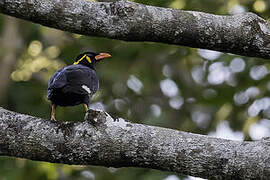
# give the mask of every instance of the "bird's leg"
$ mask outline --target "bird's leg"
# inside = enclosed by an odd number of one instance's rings
[[[83,104],[85,111],[85,115],[84,120],[87,120],[88,118],[88,111],[89,109],[87,104]]]
[[[83,104],[85,111],[86,112],[88,112],[88,105],[87,104]]]
[[[95,128],[97,123],[97,118],[98,114],[97,111],[89,109],[89,106],[87,104],[83,104],[84,106],[85,111],[86,111],[85,115],[84,120],[90,122]]]
[[[54,104],[52,104],[51,109],[51,121],[55,121],[54,122],[56,121],[55,115],[56,105]]]

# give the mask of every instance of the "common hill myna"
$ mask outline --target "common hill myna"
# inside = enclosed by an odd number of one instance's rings
[[[99,87],[99,81],[94,67],[97,62],[103,59],[111,57],[111,55],[107,53],[100,53],[86,52],[77,56],[74,63],[59,70],[55,72],[49,81],[48,86],[47,93],[47,97],[51,102],[51,120],[56,121],[55,115],[55,111],[57,106],[73,106],[83,104],[86,112],[88,111],[90,101],[93,94],[95,94]]]

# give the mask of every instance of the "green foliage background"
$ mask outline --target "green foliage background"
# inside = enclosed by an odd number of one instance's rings
[[[97,70],[100,80],[100,90],[95,96],[92,102],[94,107],[98,102],[103,104],[108,112],[115,116],[119,116],[134,122],[177,129],[190,132],[204,134],[215,132],[218,124],[224,120],[228,121],[232,131],[242,132],[246,140],[251,140],[249,133],[250,126],[264,118],[268,118],[262,113],[250,118],[247,112],[249,107],[255,100],[269,95],[269,79],[267,75],[257,81],[250,77],[251,68],[258,65],[263,65],[269,70],[269,62],[263,59],[242,57],[245,61],[246,65],[244,70],[234,74],[235,85],[225,82],[218,84],[212,84],[208,82],[209,68],[213,63],[222,62],[224,66],[229,66],[231,61],[238,56],[229,54],[223,54],[214,61],[207,61],[199,55],[197,49],[157,43],[133,42],[127,42],[102,38],[81,36],[48,28],[20,20],[18,35],[22,40],[22,47],[18,50],[14,49],[14,53],[18,54],[16,64],[10,76],[9,86],[6,94],[2,95],[4,98],[0,104],[7,109],[48,119],[50,112],[50,105],[46,98],[46,90],[49,77],[58,69],[66,65],[72,64],[75,57],[83,51],[87,50],[99,52],[109,52],[114,57],[104,61],[97,66]],[[82,180],[91,179],[101,180],[105,179],[116,180],[134,179],[155,180],[163,179],[172,174],[171,172],[163,172],[155,170],[135,168],[122,168],[118,169],[90,166],[73,166],[47,163],[7,157],[0,157],[0,180],[18,180],[31,179],[46,180],[67,179]],[[257,0],[161,0],[138,0],[136,2],[157,6],[177,8],[225,15],[238,5],[267,19],[270,17],[269,1]],[[179,92],[177,96],[178,103],[183,100],[181,107],[173,108],[170,104],[171,97],[165,96],[161,89],[160,84],[166,78],[176,83]],[[57,109],[57,120],[82,121],[84,114],[82,106]],[[234,102],[235,94],[245,90],[251,86],[259,88],[259,93],[244,104],[238,105]],[[127,81],[135,77],[144,85],[137,93],[127,86]],[[205,71],[202,75],[203,84],[196,82],[192,76],[195,67],[205,67]],[[191,117],[196,112],[204,113],[200,117],[208,117],[207,121],[199,123]],[[0,15],[0,32],[2,33],[5,28],[4,22],[7,17]],[[1,49],[4,42],[0,46],[0,63],[4,53]]]

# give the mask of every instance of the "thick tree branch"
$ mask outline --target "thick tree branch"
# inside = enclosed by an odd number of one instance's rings
[[[105,112],[90,110],[87,121],[77,123],[65,122],[54,123],[50,121],[26,115],[13,112],[0,108],[0,155],[11,156],[43,161],[58,163],[88,165],[98,165],[110,167],[144,167],[171,171],[179,173],[213,179],[269,179],[270,171],[270,141],[266,139],[261,141],[247,142],[243,142],[227,140],[210,137],[168,129],[127,122],[122,119],[117,119],[116,121]]]
[[[6,14],[41,24],[47,26],[71,32],[93,36],[98,36],[129,41],[146,41],[161,42],[171,44],[183,45],[192,47],[210,49],[242,55],[266,58],[270,58],[270,22],[263,19],[252,13],[248,13],[231,16],[221,16],[204,13],[178,10],[149,6],[127,1],[107,2],[93,2],[86,0],[59,0],[55,1],[41,0],[33,0],[29,1],[21,0],[0,0],[0,12]]]

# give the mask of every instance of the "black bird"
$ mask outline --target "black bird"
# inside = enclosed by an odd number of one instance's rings
[[[47,98],[51,101],[51,120],[56,122],[55,115],[55,111],[57,106],[73,106],[83,104],[86,112],[88,111],[90,101],[93,94],[95,94],[99,87],[99,81],[95,69],[94,65],[99,61],[105,58],[111,57],[111,55],[107,53],[100,53],[86,52],[77,56],[73,65],[67,66],[55,72],[51,78],[48,84],[47,94]]]

